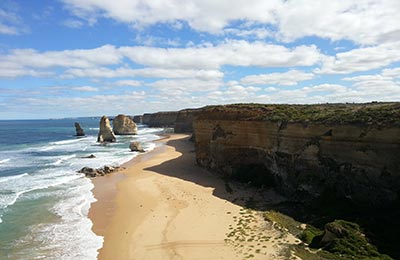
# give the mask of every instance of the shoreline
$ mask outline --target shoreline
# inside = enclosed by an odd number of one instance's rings
[[[163,144],[150,152],[136,157],[124,165],[124,170],[107,176],[93,179],[94,187],[92,191],[97,201],[91,204],[89,216],[93,223],[92,229],[96,235],[104,237],[103,247],[99,251],[98,260],[115,259],[243,259],[247,257],[253,259],[286,259],[282,254],[288,244],[295,244],[299,241],[290,234],[284,234],[272,225],[268,225],[263,218],[261,212],[246,209],[243,204],[236,202],[238,197],[251,198],[253,194],[246,191],[235,191],[234,195],[227,191],[224,181],[196,165],[193,144],[188,141],[189,135],[173,134],[160,140]],[[244,234],[241,242],[233,236],[242,229],[249,230],[248,234]]]

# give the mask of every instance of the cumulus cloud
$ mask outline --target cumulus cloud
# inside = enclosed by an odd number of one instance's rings
[[[286,72],[280,73],[272,73],[266,74],[250,75],[245,77],[240,80],[241,83],[247,85],[269,85],[273,84],[275,85],[290,86],[297,85],[298,82],[313,79],[315,74],[311,73],[308,73],[296,70],[291,70]]]
[[[278,6],[277,14],[279,22],[279,27],[278,34],[284,41],[292,41],[307,36],[316,36],[336,41],[346,39],[361,44],[365,45],[396,41],[400,41],[400,29],[398,21],[398,14],[400,10],[400,2],[396,0],[360,0],[336,1],[324,0],[320,1],[304,0],[298,1],[286,1],[281,5]]]
[[[217,69],[224,65],[241,66],[275,67],[292,66],[309,66],[313,65],[319,61],[321,57],[319,50],[314,44],[309,46],[303,45],[297,46],[293,48],[288,48],[281,45],[267,44],[263,42],[253,42],[229,40],[215,46],[206,46],[182,48],[159,48],[139,46],[131,47],[121,47],[120,49],[122,54],[137,63],[152,67],[173,68],[215,69]]]
[[[308,0],[293,1],[277,0],[237,0],[233,1],[227,0],[193,0],[183,1],[179,0],[159,1],[125,0],[116,4],[106,0],[63,0],[68,9],[75,15],[92,23],[101,18],[107,18],[131,25],[138,26],[146,26],[161,23],[173,24],[183,21],[195,30],[217,34],[228,28],[231,23],[238,21],[267,25],[274,28],[277,36],[284,41],[292,41],[307,36],[317,36],[335,41],[345,39],[364,45],[396,41],[400,40],[400,31],[398,20],[398,13],[400,13],[400,3],[396,0],[358,0],[338,1],[322,0],[318,1]]]
[[[0,56],[0,69],[28,70],[61,67],[68,67],[83,68],[94,67],[102,65],[111,65],[121,63],[122,56],[114,46],[109,45],[105,45],[101,47],[92,49],[81,49],[73,50],[55,51],[39,52],[33,49],[14,49],[8,54]]]
[[[66,5],[75,15],[92,21],[102,17],[109,18],[125,23],[133,25],[150,25],[162,22],[165,23],[171,23],[181,20],[186,22],[193,28],[197,30],[217,33],[233,20],[255,20],[264,23],[270,23],[275,21],[274,16],[272,11],[276,5],[280,4],[279,0],[264,1],[256,0],[237,0],[233,1],[227,0],[212,1],[214,0],[190,1],[173,0],[165,1],[153,1],[131,0],[120,1],[116,4],[106,0],[62,0]]]
[[[382,44],[377,46],[354,49],[346,52],[342,52],[335,55],[334,57],[330,56],[326,56],[323,60],[322,67],[315,70],[316,73],[327,74],[345,74],[354,72],[365,71],[384,67],[392,63],[400,61],[400,41],[395,43]]]
[[[127,77],[132,76],[155,77],[187,77],[192,76],[200,78],[214,78],[224,76],[219,70],[223,65],[240,66],[273,67],[298,66],[311,66],[315,64],[321,59],[321,55],[317,47],[313,45],[308,46],[304,45],[288,48],[281,45],[268,44],[261,42],[252,42],[231,40],[215,45],[203,45],[184,48],[162,48],[143,46],[132,46],[118,47],[107,45],[92,49],[85,49],[39,52],[33,49],[14,49],[10,53],[0,56],[0,69],[16,71],[7,75],[23,76],[25,70],[25,75],[36,75],[32,71],[43,69],[65,68],[64,77]],[[118,68],[108,68],[108,66],[122,65],[125,59],[129,59],[134,63],[146,67],[142,69],[131,69],[128,64]]]

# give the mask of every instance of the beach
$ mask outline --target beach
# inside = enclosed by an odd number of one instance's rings
[[[161,140],[164,144],[149,153],[144,154],[125,164],[126,170],[104,177],[93,179],[94,187],[93,192],[97,202],[92,203],[88,216],[93,222],[93,231],[104,238],[103,246],[99,251],[98,260],[112,259],[242,259],[246,258],[257,259],[284,259],[291,252],[285,251],[286,245],[300,242],[295,237],[274,227],[274,225],[263,220],[261,212],[244,208],[242,201],[253,194],[240,191],[230,192],[224,181],[196,165],[195,161],[194,144],[188,140],[189,135],[175,134]]]

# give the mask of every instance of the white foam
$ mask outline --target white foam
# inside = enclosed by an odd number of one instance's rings
[[[0,177],[0,183],[5,182],[12,180],[18,179],[29,175],[28,173],[23,173],[23,174],[11,176],[4,177]]]
[[[65,156],[64,156],[57,160],[57,161],[53,163],[51,164],[56,166],[62,164],[63,162],[76,157],[76,154],[71,155]]]
[[[0,205],[2,209],[4,209],[16,203],[22,195],[33,191],[45,189],[58,186],[72,181],[79,178],[82,178],[82,175],[75,174],[73,175],[67,175],[63,177],[51,178],[38,180],[38,178],[31,178],[29,181],[25,182],[25,185],[16,186],[16,190],[12,191],[10,194],[4,195],[0,197]],[[35,186],[32,182],[36,183],[39,181],[43,182],[39,185]],[[31,185],[27,185],[28,182]],[[19,189],[24,188],[21,190]]]
[[[51,145],[62,145],[75,143],[80,142],[85,140],[87,138],[78,138],[80,139],[65,140],[53,142],[48,143]]]
[[[0,164],[3,164],[10,161],[12,159],[8,158],[6,159],[0,160]]]

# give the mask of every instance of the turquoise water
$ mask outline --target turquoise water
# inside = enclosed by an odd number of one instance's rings
[[[95,200],[91,191],[93,187],[91,180],[76,172],[84,166],[99,167],[106,165],[119,165],[138,155],[129,151],[129,142],[134,140],[142,142],[146,151],[151,150],[157,145],[153,142],[163,130],[139,126],[139,134],[134,136],[119,136],[116,143],[101,145],[96,142],[99,118],[80,118],[76,119],[0,121],[0,259],[96,259],[98,249],[102,246],[103,238],[95,235],[91,230],[92,224],[87,216],[90,205]],[[82,138],[75,137],[74,122],[79,122],[87,134]],[[90,159],[81,158],[93,154],[97,157]]]

